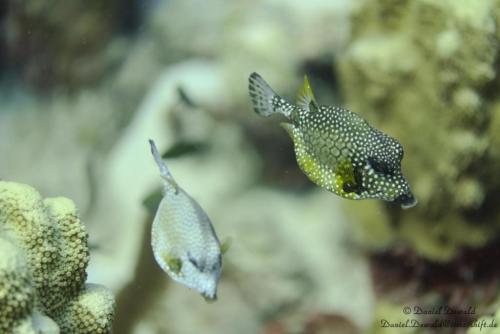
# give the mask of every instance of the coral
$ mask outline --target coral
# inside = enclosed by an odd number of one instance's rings
[[[461,0],[457,1],[426,0],[400,1],[394,7],[392,1],[365,1],[354,15],[352,39],[345,53],[337,63],[348,107],[364,116],[381,129],[399,139],[405,148],[404,170],[419,201],[418,206],[405,212],[383,205],[359,204],[356,211],[364,215],[359,217],[367,235],[373,230],[370,226],[387,226],[377,232],[388,231],[379,237],[383,247],[396,240],[404,240],[420,255],[440,262],[453,258],[462,247],[480,247],[498,235],[500,211],[495,204],[495,195],[500,189],[500,180],[496,175],[500,161],[495,145],[498,141],[498,96],[499,82],[496,78],[497,60],[500,51],[499,44],[500,2],[496,0],[480,1]],[[368,210],[359,210],[360,205]]]
[[[114,311],[114,298],[105,288],[92,285],[85,285],[87,264],[89,259],[87,243],[87,234],[79,219],[73,202],[65,198],[51,198],[43,200],[33,188],[22,184],[0,181],[0,252],[2,256],[0,263],[0,327],[1,332],[12,330],[16,326],[26,326],[27,318],[37,311],[53,319],[64,333],[110,333]]]
[[[31,278],[26,260],[23,255],[15,245],[8,239],[0,236],[0,254],[3,254],[0,258],[0,332],[4,332],[9,330],[16,324],[16,320],[28,317],[34,305],[34,299],[35,291],[34,287],[31,283]]]

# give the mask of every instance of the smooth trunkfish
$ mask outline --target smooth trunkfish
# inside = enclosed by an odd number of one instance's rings
[[[414,206],[418,203],[401,171],[401,162],[404,153],[402,145],[394,138],[373,127],[365,120],[355,113],[343,108],[333,106],[319,105],[316,101],[307,76],[299,93],[296,105],[291,104],[276,94],[263,78],[258,73],[252,73],[249,78],[249,93],[256,113],[265,117],[275,114],[283,114],[288,121],[281,124],[293,140],[296,157],[299,166],[312,182],[344,198],[351,199],[380,199],[398,204],[404,209]]]

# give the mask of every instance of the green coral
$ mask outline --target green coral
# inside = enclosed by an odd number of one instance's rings
[[[418,254],[434,260],[445,261],[453,257],[461,247],[479,247],[498,236],[500,211],[495,202],[495,195],[500,189],[500,179],[496,176],[500,163],[500,156],[495,148],[500,141],[499,99],[496,93],[500,88],[500,82],[496,79],[497,61],[500,50],[500,2],[496,0],[419,0],[398,2],[377,0],[364,2],[354,15],[352,40],[343,56],[339,58],[338,67],[348,106],[353,110],[362,114],[379,128],[399,139],[405,148],[403,169],[419,202],[418,207],[402,212],[379,203],[375,206],[363,203],[367,210],[355,210],[363,215],[359,217],[371,245],[386,247],[396,240],[406,240]],[[389,233],[379,236],[381,244],[372,238],[374,225]],[[386,211],[386,215],[375,214],[379,211]]]
[[[6,238],[0,236],[0,328],[0,332],[6,332],[14,327],[17,319],[23,319],[29,316],[34,305],[34,299],[35,291],[34,287],[31,283],[31,277],[26,260],[20,250],[13,242]]]
[[[55,321],[63,333],[110,333],[114,312],[114,298],[107,289],[93,285],[85,285],[87,264],[89,259],[89,253],[87,245],[87,234],[83,225],[80,221],[74,203],[67,198],[52,198],[43,200],[35,189],[22,184],[0,181],[0,253],[2,254],[0,262],[0,332],[7,332],[19,326],[29,328],[27,318],[37,311]]]

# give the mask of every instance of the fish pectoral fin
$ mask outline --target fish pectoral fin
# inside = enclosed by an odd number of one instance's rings
[[[182,260],[179,258],[166,255],[164,259],[168,267],[173,273],[178,274],[181,272],[182,266]]]
[[[308,111],[314,111],[318,110],[318,105],[316,101],[307,75],[305,75],[303,84],[297,95],[297,105],[301,108]]]
[[[342,188],[344,192],[349,193],[358,193],[359,191],[359,185],[355,183],[351,182],[347,181],[349,182],[344,182]]]
[[[220,249],[222,255],[224,255],[229,250],[231,246],[233,241],[231,237],[226,237],[221,244]]]
[[[339,163],[339,167],[337,172],[340,176],[342,180],[342,190],[346,193],[355,193],[359,195],[364,190],[362,184],[362,176],[361,171],[357,168],[353,166],[350,160]]]

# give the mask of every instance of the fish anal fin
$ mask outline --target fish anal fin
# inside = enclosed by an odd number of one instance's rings
[[[305,74],[303,84],[297,95],[297,105],[301,108],[308,111],[315,111],[318,109],[318,105],[315,98],[308,78]]]

